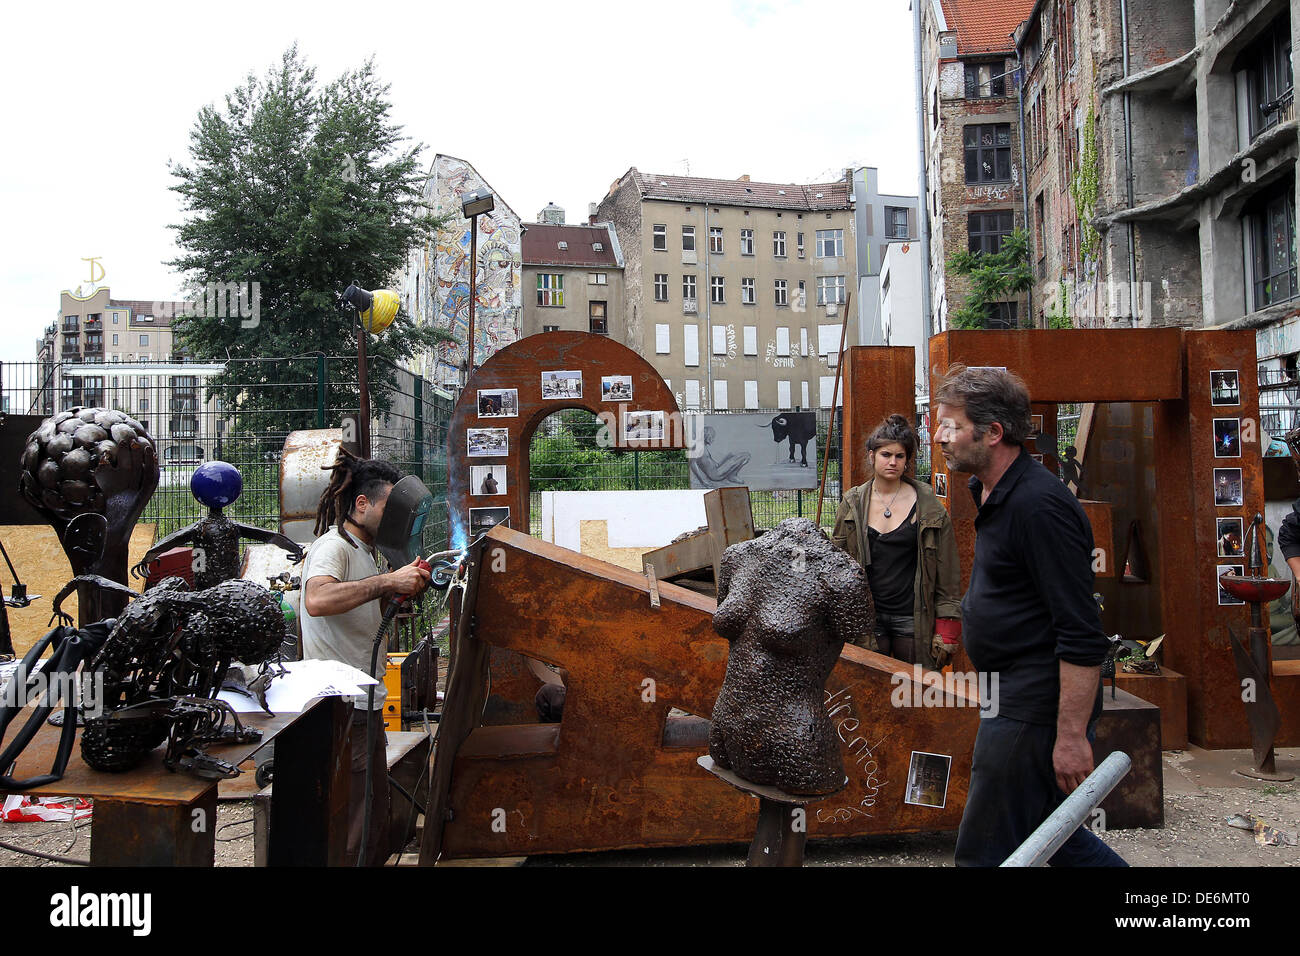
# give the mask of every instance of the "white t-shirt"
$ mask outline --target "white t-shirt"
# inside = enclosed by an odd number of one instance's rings
[[[337,660],[368,673],[381,682],[374,689],[374,707],[380,709],[387,695],[382,681],[386,667],[386,648],[381,645],[375,671],[370,672],[370,660],[375,637],[382,620],[381,601],[377,598],[344,613],[327,616],[314,616],[308,612],[304,599],[301,614],[304,657],[310,659]],[[328,576],[342,582],[358,581],[380,573],[375,552],[353,537],[351,543],[343,538],[335,526],[318,538],[309,548],[301,577],[304,589],[313,577]],[[351,699],[355,707],[365,709],[365,694]]]

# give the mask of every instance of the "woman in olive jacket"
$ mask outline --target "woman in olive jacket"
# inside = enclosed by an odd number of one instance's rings
[[[905,474],[917,454],[917,435],[903,416],[891,415],[873,433],[867,443],[873,478],[845,493],[837,514],[831,541],[861,563],[867,572],[877,609],[876,633],[872,636],[870,649],[934,670],[945,666],[956,651],[960,634],[960,570],[954,532],[949,515],[928,484],[919,483]],[[911,606],[910,621],[905,612]]]

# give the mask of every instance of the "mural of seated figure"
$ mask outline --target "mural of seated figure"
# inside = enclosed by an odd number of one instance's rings
[[[845,642],[868,637],[874,622],[874,610],[864,571],[852,558],[834,547],[809,518],[789,518],[761,537],[731,545],[723,554],[714,629],[730,643],[724,683],[713,708],[709,753],[715,764],[755,784],[774,786],[792,795],[823,795],[841,790],[845,779],[839,743],[824,708],[824,686]]]

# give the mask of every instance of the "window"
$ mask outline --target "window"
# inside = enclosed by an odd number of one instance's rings
[[[758,382],[755,380],[746,380],[744,383],[745,409],[756,409],[759,407],[758,398]]]
[[[695,250],[695,226],[682,226],[682,250],[685,252]]]
[[[1006,88],[1005,65],[1004,60],[992,63],[970,64],[965,65],[965,97],[969,99],[974,98],[1001,97],[1007,95]]]
[[[1011,210],[988,211],[968,214],[968,248],[971,253],[995,253],[999,251],[1003,240],[1013,232],[1013,214]]]
[[[1300,292],[1297,287],[1297,265],[1294,193],[1294,178],[1288,177],[1255,202],[1246,216],[1247,230],[1250,240],[1254,302],[1254,310],[1297,297]]]
[[[149,411],[149,399],[146,397],[141,397],[139,400],[139,408],[141,412],[145,412]]]
[[[818,258],[833,257],[842,257],[844,253],[842,228],[831,230],[817,230],[816,235],[816,254]]]
[[[655,224],[653,227],[653,233],[652,248],[656,251],[666,251],[667,245],[666,234],[667,224]]]
[[[779,357],[788,357],[791,353],[790,331],[788,327],[778,327],[776,330],[776,355]]]
[[[796,235],[797,245],[797,255],[800,259],[805,257],[805,247],[804,234],[800,232]]]
[[[775,306],[784,306],[788,305],[787,290],[787,280],[783,279],[777,279],[774,283]]]
[[[592,242],[592,248],[593,252],[599,253],[604,251],[604,246],[602,242]]]
[[[697,297],[697,277],[694,275],[683,275],[683,299],[694,301]]]
[[[111,345],[115,346],[119,345],[119,337],[117,333],[112,333]]]
[[[990,304],[986,324],[987,329],[1014,329],[1018,328],[1017,315],[1017,302],[998,302]]]
[[[699,325],[689,324],[683,326],[684,334],[684,365],[691,367],[699,366]]]
[[[668,299],[668,274],[654,274],[654,297],[656,301],[666,302]]]
[[[722,325],[716,325],[712,327],[712,351],[714,355],[720,355],[724,356],[728,354],[727,331],[727,327]]]
[[[757,356],[758,352],[757,343],[757,326],[743,326],[743,354],[747,356]]]
[[[541,307],[560,307],[564,306],[563,285],[563,274],[538,274],[537,279],[537,305]]]
[[[754,234],[752,229],[742,229],[740,232],[740,255],[754,255],[754,243],[753,236]]]
[[[607,273],[593,273],[589,274],[589,284],[600,285],[607,285]]]
[[[824,408],[830,408],[835,398],[835,393],[836,376],[819,376],[820,396],[820,405]]]
[[[1011,140],[1009,124],[965,125],[963,132],[965,160],[965,180],[967,184],[1010,181],[1011,175]]]
[[[87,353],[102,353],[103,349],[103,336],[102,332],[93,332],[87,331],[85,338],[85,349]]]
[[[711,303],[716,304],[725,304],[725,278],[721,276],[711,276],[710,281]]]
[[[908,209],[904,207],[895,207],[885,206],[885,234],[888,239],[909,239],[910,235]]]
[[[801,407],[806,408],[810,408],[810,395],[809,382],[803,381],[801,384]]]
[[[741,303],[751,305],[755,304],[755,278],[741,278]]]
[[[788,380],[779,380],[777,384],[778,397],[777,402],[778,409],[787,410],[791,408],[791,382]]]
[[[700,404],[700,384],[699,380],[690,380],[686,380],[685,403],[688,408],[693,408],[698,409]]]
[[[150,379],[147,377],[140,377],[138,380],[138,388],[148,388],[150,384]]]
[[[1278,124],[1294,117],[1294,101],[1290,17],[1284,13],[1273,21],[1262,36],[1239,56],[1234,66],[1246,74],[1249,128],[1249,135],[1252,140],[1260,134]]]
[[[724,252],[723,230],[721,227],[710,227],[709,232],[709,253],[720,254]]]
[[[817,287],[818,305],[839,304],[844,303],[845,289],[845,276],[819,276],[817,280]]]
[[[562,240],[557,242],[557,246],[560,251],[567,251],[568,247],[567,241]]]
[[[609,335],[607,317],[607,303],[603,301],[589,301],[589,324],[590,332],[594,334]]]
[[[139,339],[139,344],[141,347],[145,347],[149,346],[149,336],[146,334],[140,334]]]
[[[773,253],[775,257],[786,257],[786,233],[783,231],[773,231]]]
[[[560,330],[558,325],[546,325],[542,326],[542,333],[551,332],[557,332]]]
[[[656,338],[656,354],[670,354],[670,326],[667,324],[656,324],[655,328]]]
[[[714,380],[713,409],[728,409],[727,382],[724,380]]]

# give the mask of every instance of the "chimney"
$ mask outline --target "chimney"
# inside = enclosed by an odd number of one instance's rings
[[[593,202],[589,204],[589,214],[588,221],[590,226],[595,226],[597,222],[598,212],[598,203]]]
[[[744,174],[739,176],[737,180],[739,182],[750,182],[751,180],[750,174]]]

